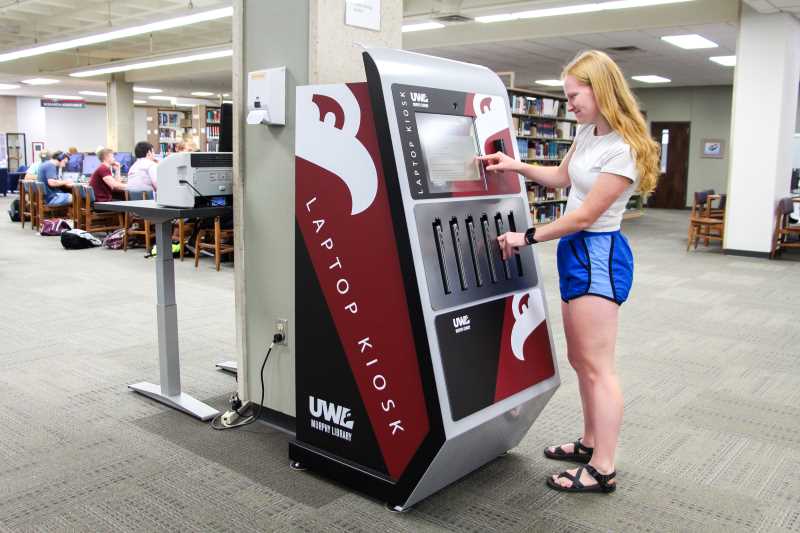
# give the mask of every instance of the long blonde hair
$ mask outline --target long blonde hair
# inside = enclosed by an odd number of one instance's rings
[[[574,76],[579,82],[592,88],[599,110],[612,129],[618,133],[631,148],[639,175],[638,192],[649,193],[655,189],[660,172],[660,147],[650,136],[647,130],[646,122],[630,89],[618,65],[605,53],[593,50],[580,53],[563,69],[562,79],[569,75]]]

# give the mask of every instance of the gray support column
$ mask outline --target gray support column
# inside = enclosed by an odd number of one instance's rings
[[[345,1],[339,0],[310,0],[294,2],[266,2],[262,0],[235,0],[234,5],[234,175],[235,253],[237,337],[240,396],[258,402],[260,394],[260,366],[272,337],[275,319],[289,319],[288,347],[278,346],[273,350],[265,372],[265,406],[292,416],[295,412],[294,379],[294,339],[297,334],[310,334],[307,325],[295,325],[294,278],[294,147],[295,86],[313,83],[338,83],[364,80],[360,43],[372,46],[401,47],[402,2],[386,0],[381,1],[381,31],[344,26]],[[282,66],[287,66],[286,127],[245,125],[247,71]]]
[[[156,264],[157,298],[157,321],[159,348],[160,381],[161,393],[167,396],[174,396],[181,393],[177,314],[175,294],[174,264],[172,254],[172,224],[170,220],[156,224],[156,239],[157,249]]]
[[[106,146],[116,151],[133,151],[135,143],[134,110],[132,84],[124,81],[124,74],[113,74],[111,79],[107,84],[107,100],[106,104],[107,122],[107,139]]]
[[[737,48],[737,62],[734,84],[728,192],[724,247],[728,252],[762,256],[769,253],[774,229],[777,199],[788,195],[791,175],[791,148],[795,126],[800,78],[800,22],[787,13],[760,14],[743,4]]]

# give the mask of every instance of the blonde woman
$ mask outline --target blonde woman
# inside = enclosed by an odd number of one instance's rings
[[[498,238],[504,257],[510,257],[518,247],[560,238],[557,255],[563,319],[569,362],[577,374],[584,419],[583,435],[574,442],[548,447],[543,451],[548,458],[585,464],[548,477],[547,484],[553,489],[572,492],[611,492],[616,489],[615,453],[623,415],[623,400],[614,365],[619,306],[627,299],[633,276],[633,255],[620,226],[625,207],[634,191],[647,192],[654,190],[658,176],[659,148],[650,137],[636,102],[619,68],[610,57],[600,51],[588,51],[580,54],[564,68],[562,75],[569,110],[575,113],[579,128],[569,152],[558,167],[529,166],[501,153],[485,156],[488,171],[513,170],[546,187],[571,187],[564,215],[553,222],[521,233],[505,233]]]

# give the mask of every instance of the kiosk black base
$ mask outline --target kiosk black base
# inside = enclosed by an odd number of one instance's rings
[[[387,502],[394,510],[403,510],[518,445],[559,384],[538,263],[532,247],[526,247],[514,260],[502,260],[496,237],[508,230],[525,231],[531,224],[524,184],[517,173],[487,173],[475,156],[501,149],[518,159],[505,88],[495,74],[482,67],[401,51],[374,48],[364,54],[368,83],[297,87],[296,174],[296,440],[289,445],[291,460]]]

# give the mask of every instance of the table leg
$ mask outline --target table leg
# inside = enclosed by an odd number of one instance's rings
[[[129,385],[131,389],[172,407],[181,410],[202,420],[207,420],[217,415],[218,411],[188,395],[181,392],[177,316],[177,309],[175,297],[174,262],[172,257],[171,234],[171,221],[156,223],[156,242],[157,246],[156,267],[157,295],[157,325],[159,352],[160,385],[145,382]]]

